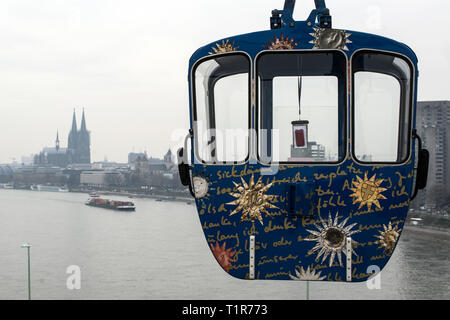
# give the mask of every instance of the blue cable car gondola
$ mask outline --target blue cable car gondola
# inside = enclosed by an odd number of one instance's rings
[[[417,58],[413,51],[402,43],[375,35],[332,28],[332,20],[323,0],[315,0],[315,8],[306,21],[295,21],[292,16],[296,0],[286,0],[284,10],[274,10],[270,19],[271,30],[241,35],[215,41],[197,50],[190,59],[189,68],[191,127],[183,148],[178,151],[180,179],[195,198],[202,228],[210,249],[223,269],[234,277],[242,279],[313,280],[358,282],[367,280],[375,266],[380,270],[386,265],[398,242],[406,219],[410,202],[426,184],[428,167],[428,152],[421,147],[420,138],[416,135],[414,118],[417,98]],[[187,152],[189,141],[191,146],[190,159]],[[419,142],[416,156],[415,139]]]

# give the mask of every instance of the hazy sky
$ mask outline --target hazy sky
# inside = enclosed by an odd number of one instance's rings
[[[60,134],[61,146],[66,146],[74,107],[80,124],[82,108],[85,108],[88,128],[91,132],[92,160],[126,161],[128,152],[146,150],[150,156],[160,157],[176,143],[170,139],[175,129],[188,129],[188,100],[187,67],[189,57],[199,47],[214,40],[237,34],[268,29],[270,12],[276,8],[282,9],[284,0],[216,1],[212,0],[172,1],[125,0],[1,0],[0,8],[0,163],[11,162],[13,158],[20,160],[21,156],[39,152],[45,146],[53,146],[57,129]],[[450,100],[449,73],[450,42],[448,20],[449,2],[442,0],[417,1],[413,0],[327,0],[333,19],[334,27],[376,33],[399,40],[409,45],[418,54],[420,71],[419,100]],[[297,0],[296,20],[304,20],[314,5],[313,0]]]

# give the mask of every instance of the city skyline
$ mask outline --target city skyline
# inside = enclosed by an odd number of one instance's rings
[[[26,0],[20,1],[3,1],[0,5],[0,62],[2,66],[0,101],[2,134],[0,140],[0,163],[8,163],[39,152],[43,146],[53,146],[56,131],[60,131],[61,145],[67,145],[66,136],[61,134],[70,130],[71,123],[66,120],[75,108],[78,115],[85,108],[92,135],[92,162],[102,161],[106,156],[110,161],[125,162],[129,152],[146,152],[151,156],[163,156],[169,147],[175,151],[180,142],[172,140],[173,132],[186,132],[189,126],[187,68],[189,57],[199,47],[228,36],[269,29],[270,9],[282,8],[283,0],[250,0],[238,7],[241,19],[236,19],[236,6],[228,3],[200,0],[192,2],[162,3],[164,11],[174,12],[169,22],[164,14],[155,13],[155,4],[145,1],[128,2],[118,0],[85,2],[76,0],[61,2],[50,0],[38,2]],[[407,43],[418,55],[420,72],[418,97],[419,101],[450,100],[445,78],[450,69],[447,57],[450,53],[450,44],[435,30],[446,30],[445,13],[450,5],[442,0],[424,2],[375,0],[365,4],[355,0],[328,0],[327,4],[331,11],[334,27],[379,34]],[[295,13],[295,19],[304,20],[314,3],[304,1]],[[425,13],[434,11],[433,19],[421,19]]]
[[[66,133],[60,134],[59,130],[56,131],[56,138],[52,146],[45,145],[39,153],[31,154],[28,156],[22,156],[21,162],[14,159],[16,163],[42,165],[47,165],[61,167],[65,167],[70,164],[83,164],[96,163],[90,161],[90,136],[91,132],[88,128],[85,111],[83,107],[81,118],[81,124],[79,124],[79,117],[77,117],[75,110],[73,111],[71,129]],[[147,150],[136,152],[132,149],[127,155],[129,164],[134,161],[130,161],[130,155],[142,155],[151,159],[157,159],[159,157],[153,157],[148,155]],[[167,157],[167,151],[166,153],[158,159],[165,158]],[[105,156],[104,162],[109,162]],[[170,147],[168,153],[172,153]],[[23,160],[27,158],[27,162]],[[95,161],[99,163],[103,161]],[[66,144],[63,143],[65,140]]]

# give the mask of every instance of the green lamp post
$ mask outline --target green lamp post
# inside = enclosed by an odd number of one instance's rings
[[[31,245],[27,243],[26,243],[22,245],[21,244],[21,248],[27,248],[28,262],[28,300],[31,300],[31,281],[30,264],[30,251]]]

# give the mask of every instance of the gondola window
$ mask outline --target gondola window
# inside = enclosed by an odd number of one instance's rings
[[[197,158],[206,163],[233,163],[244,162],[248,155],[249,119],[249,80],[250,62],[248,57],[242,54],[226,54],[205,60],[194,67],[195,89],[195,103],[194,120],[196,151]]]
[[[387,53],[367,52],[356,53],[353,59],[354,105],[354,155],[359,162],[390,163],[399,163],[407,160],[409,155],[411,102],[412,70],[409,63],[401,57]]]

